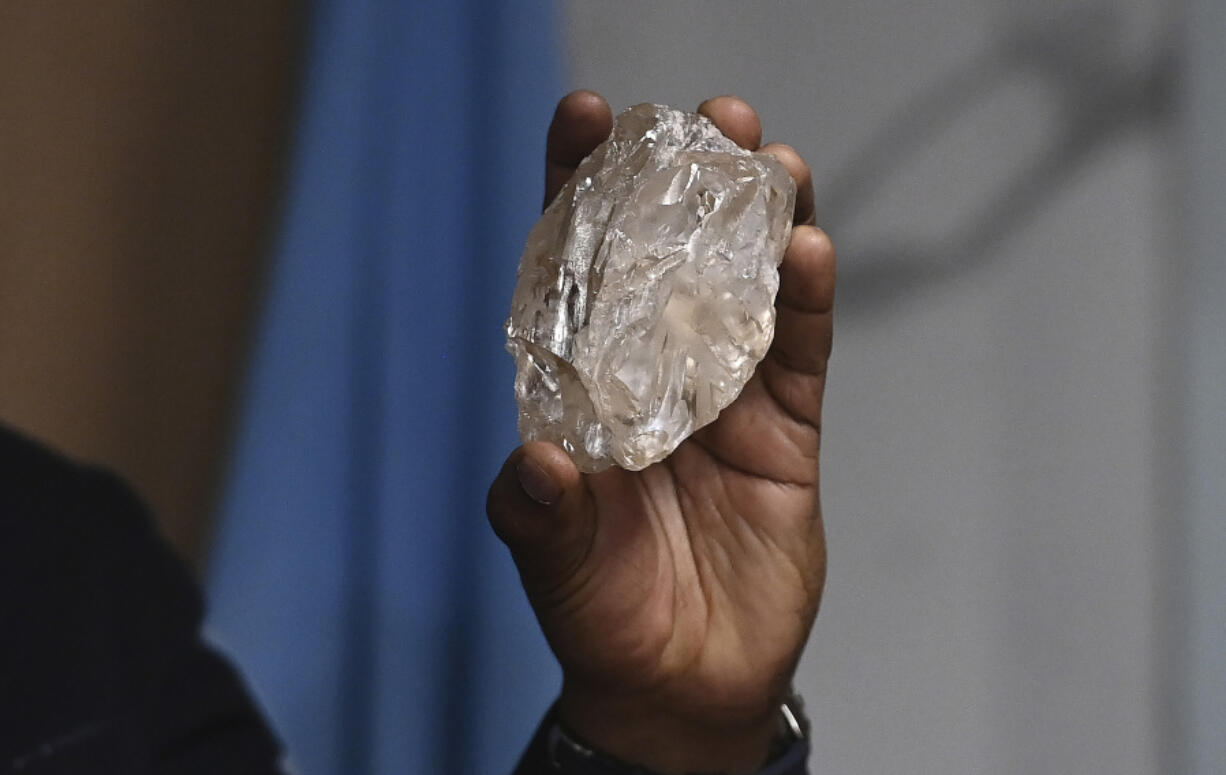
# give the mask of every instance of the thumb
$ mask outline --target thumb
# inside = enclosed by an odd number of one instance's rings
[[[595,531],[594,514],[580,473],[567,454],[558,446],[545,442],[531,442],[516,450],[510,455],[490,488],[487,499],[487,513],[493,530],[508,547],[518,568],[526,591],[535,602],[538,596],[559,587],[579,569],[588,553]]]

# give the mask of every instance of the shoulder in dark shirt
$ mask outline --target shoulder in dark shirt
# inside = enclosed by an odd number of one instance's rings
[[[199,640],[202,598],[191,575],[159,536],[144,506],[119,479],[103,471],[74,463],[0,425],[0,773],[89,772],[260,773],[277,772],[278,746],[232,669]]]

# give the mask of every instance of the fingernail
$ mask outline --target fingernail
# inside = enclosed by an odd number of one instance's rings
[[[522,488],[531,499],[543,505],[551,505],[561,496],[561,489],[541,467],[526,457],[517,464],[516,472]]]

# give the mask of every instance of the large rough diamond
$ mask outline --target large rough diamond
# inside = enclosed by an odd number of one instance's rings
[[[785,168],[774,157],[741,149],[703,116],[645,103],[618,115],[611,136],[584,161],[529,234],[506,327],[507,345],[517,364],[516,390],[521,438],[551,440],[564,448],[583,471],[599,471],[613,463],[635,471],[666,457],[694,431],[710,422],[739,394],[772,341],[779,264],[790,233],[795,186]]]

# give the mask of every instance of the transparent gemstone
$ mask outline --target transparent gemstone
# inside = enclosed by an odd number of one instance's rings
[[[742,390],[773,339],[779,264],[789,237],[795,188],[785,168],[773,157],[740,149],[703,116],[645,103],[617,116],[611,136],[584,161],[529,234],[506,327],[508,349],[515,360],[520,435],[525,440],[548,440],[563,446],[583,471],[597,471],[614,464],[636,471],[666,457],[690,434],[713,420]]]

